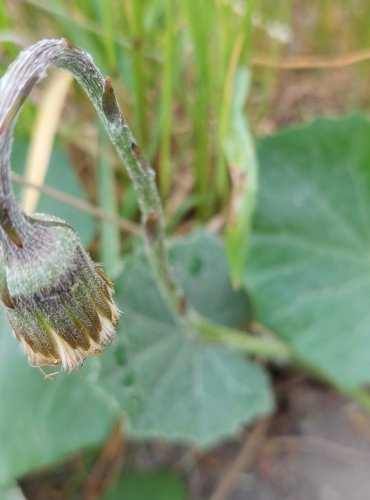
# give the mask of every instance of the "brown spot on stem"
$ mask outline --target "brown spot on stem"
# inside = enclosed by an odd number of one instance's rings
[[[141,158],[141,153],[140,149],[137,145],[136,143],[132,142],[131,145],[131,149],[134,154],[136,158],[140,160]]]
[[[184,295],[180,296],[178,300],[177,307],[178,312],[181,316],[185,316],[188,310],[188,304],[186,299]]]
[[[146,162],[144,158],[142,157],[140,148],[138,146],[136,143],[132,142],[131,145],[131,150],[135,157],[137,161],[143,170],[151,170],[151,168]]]
[[[154,238],[157,232],[158,215],[154,212],[150,212],[147,217],[144,223],[147,234],[151,240]]]
[[[77,49],[77,46],[75,45],[70,41],[66,38],[62,38],[62,42],[66,48],[67,48],[71,50],[73,50]]]
[[[104,80],[104,85],[102,97],[102,105],[105,116],[111,121],[121,119],[121,115],[119,109],[110,77],[106,77]]]
[[[105,79],[104,84],[104,91],[107,92],[113,91],[113,88],[111,79],[108,75]]]

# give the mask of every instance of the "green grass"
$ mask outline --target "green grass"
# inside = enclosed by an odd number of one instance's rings
[[[270,57],[280,57],[294,50],[297,42],[299,53],[328,55],[367,47],[370,40],[365,20],[370,17],[370,7],[359,0],[342,6],[327,0],[312,2],[301,0],[298,7],[290,0],[282,3],[270,0],[251,1],[225,0],[204,0],[197,2],[190,0],[113,0],[101,1],[22,0],[9,10],[4,2],[0,4],[0,31],[20,35],[31,43],[42,37],[65,36],[91,53],[102,71],[111,75],[124,112],[145,155],[157,170],[159,187],[165,202],[180,191],[184,172],[191,172],[194,184],[191,194],[191,203],[183,199],[177,212],[185,219],[190,216],[205,221],[227,207],[230,195],[229,173],[222,146],[230,125],[230,107],[235,76],[239,66],[248,66],[250,55],[257,52]],[[258,68],[253,72],[251,96],[253,103],[250,121],[256,131],[268,115],[278,73],[276,69]],[[81,99],[73,102],[72,120],[83,130],[91,121],[91,110],[87,101]],[[272,32],[277,23],[291,28],[293,39],[289,45],[282,44]],[[364,88],[355,77],[353,90],[347,101],[355,108],[362,98]],[[2,43],[1,48],[4,52],[1,64],[3,69],[19,49],[11,43]],[[369,65],[364,64],[354,69],[354,74],[360,75],[363,82],[368,77]],[[125,178],[120,178],[122,197],[130,190]],[[305,29],[300,11],[312,19],[312,25]]]

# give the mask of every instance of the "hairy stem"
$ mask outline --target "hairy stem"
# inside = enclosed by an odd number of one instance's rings
[[[0,252],[4,245],[21,247],[27,239],[28,230],[31,223],[16,202],[10,183],[10,162],[11,144],[15,122],[22,105],[36,83],[44,77],[48,68],[54,66],[70,71],[83,88],[91,100],[133,183],[138,196],[148,256],[157,276],[157,281],[166,300],[175,316],[179,318],[186,316],[186,322],[201,336],[210,340],[219,342],[243,352],[268,358],[279,358],[287,361],[291,359],[290,353],[280,341],[270,338],[257,338],[213,323],[200,316],[188,306],[182,289],[175,280],[168,258],[165,242],[164,218],[160,199],[155,181],[155,172],[144,160],[130,129],[124,119],[116,99],[110,78],[103,77],[90,56],[64,39],[59,40],[43,40],[21,53],[1,80],[0,87]]]
[[[192,314],[191,321],[200,335],[209,340],[219,342],[231,348],[267,359],[277,359],[288,362],[292,361],[292,355],[284,344],[278,340],[272,337],[258,337],[246,332],[242,332],[231,328],[216,324],[196,315]]]
[[[12,135],[15,122],[22,105],[36,83],[44,77],[48,68],[53,66],[69,70],[81,85],[91,100],[105,127],[109,136],[125,166],[137,192],[148,254],[158,278],[163,293],[172,310],[178,314],[185,314],[187,309],[184,294],[174,278],[173,273],[168,261],[165,245],[164,222],[162,208],[155,181],[155,172],[143,159],[130,129],[124,119],[116,99],[110,78],[104,78],[89,55],[64,39],[59,40],[42,40],[21,53],[1,80],[0,97],[0,149],[2,161],[0,165],[0,230],[1,242],[5,236],[18,246],[22,244],[22,238],[27,229],[27,219],[17,204],[10,186],[10,159]]]

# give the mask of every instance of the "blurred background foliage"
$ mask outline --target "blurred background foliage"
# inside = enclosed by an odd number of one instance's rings
[[[345,3],[326,0],[249,0],[91,0],[8,0],[0,3],[0,68],[1,74],[21,49],[44,37],[64,37],[92,54],[101,71],[112,78],[121,107],[145,156],[155,168],[171,234],[183,234],[203,222],[217,232],[226,225],[235,195],[232,167],[239,164],[250,175],[256,167],[252,137],[268,134],[285,125],[307,121],[318,114],[338,114],[369,107],[369,64],[345,65],[346,53],[366,59],[363,49],[370,45],[370,3],[360,0]],[[39,156],[32,161],[27,177],[99,206],[122,222],[128,219],[137,223],[139,218],[135,195],[100,127],[91,105],[76,84],[70,89],[68,84],[53,155],[47,175],[37,174]],[[109,439],[102,450],[78,456],[46,475],[25,477],[21,486],[28,498],[73,498],[83,482],[91,496],[98,493],[113,481],[104,467],[119,468],[117,460],[126,444],[120,443],[116,450]],[[60,214],[73,223],[94,255],[105,263],[113,277],[121,271],[121,254],[138,245],[137,226],[124,233],[115,225],[103,220],[97,237],[93,219],[74,206],[64,204]],[[131,498],[140,500],[149,497],[165,499],[185,498],[184,484],[178,476],[165,472],[128,472],[107,492],[107,498]],[[26,145],[49,83],[42,82],[27,102],[17,125],[17,146],[14,151],[15,171],[24,174],[19,166],[27,161]],[[141,448],[138,454],[131,450],[131,465],[144,468],[176,462],[178,470],[190,471],[188,452],[165,448],[160,443],[157,448]],[[239,285],[248,244],[238,256],[241,239],[239,226],[233,231],[229,227],[227,248],[233,283]],[[247,203],[240,216],[243,231],[248,225],[255,205]],[[42,195],[37,208],[55,213],[55,202]],[[15,489],[3,494],[4,498],[22,498],[22,492]],[[49,123],[46,119],[37,129],[41,135]],[[66,496],[50,496],[61,489]],[[91,471],[96,472],[99,481],[94,482]],[[240,146],[246,146],[240,160]]]
[[[223,147],[225,136],[229,129],[233,90],[238,67],[252,65],[252,88],[248,102],[249,119],[255,133],[266,133],[292,119],[306,120],[320,108],[320,99],[336,110],[354,109],[363,103],[369,69],[367,65],[360,64],[350,70],[351,87],[348,92],[341,92],[349,83],[348,71],[330,69],[307,71],[310,80],[321,81],[334,73],[337,80],[347,80],[328,91],[329,81],[313,96],[296,84],[302,77],[302,72],[296,71],[295,87],[289,91],[283,83],[287,72],[267,66],[271,60],[279,61],[288,57],[308,54],[333,55],[360,49],[368,43],[369,34],[366,23],[370,6],[359,0],[339,6],[327,0],[309,2],[304,0],[279,2],[271,0],[205,0],[201,2],[160,0],[102,1],[17,0],[2,3],[0,13],[1,42],[1,67],[3,71],[19,50],[19,46],[26,46],[43,37],[67,37],[70,41],[91,53],[104,74],[109,74],[113,79],[122,108],[145,155],[157,170],[159,185],[169,217],[169,227],[188,220],[195,212],[197,220],[206,220],[223,210],[230,195],[229,175]],[[74,146],[88,159],[95,158],[97,141],[92,128],[95,117],[87,100],[74,98],[82,91],[76,88],[70,98],[59,133],[61,139]],[[117,211],[123,216],[132,218],[136,210],[132,187],[121,178]],[[34,94],[34,101],[22,115],[19,127],[25,136],[29,131],[38,94]],[[114,167],[116,160],[107,162]]]

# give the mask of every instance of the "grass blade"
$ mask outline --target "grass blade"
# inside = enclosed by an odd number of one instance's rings
[[[102,210],[113,215],[117,215],[117,203],[115,186],[116,184],[114,172],[107,159],[109,157],[106,153],[109,143],[105,132],[99,124],[99,146],[98,169],[98,189],[99,203]],[[120,235],[118,227],[113,225],[103,219],[101,222],[101,260],[105,262],[107,273],[112,276],[116,276],[119,271]]]
[[[224,149],[230,173],[232,185],[230,208],[226,233],[226,250],[230,267],[232,284],[237,289],[240,285],[245,263],[247,258],[251,220],[253,214],[257,189],[257,163],[253,140],[244,110],[245,102],[249,86],[249,70],[245,67],[240,67],[236,74],[231,111],[231,117],[230,126],[224,142]]]

